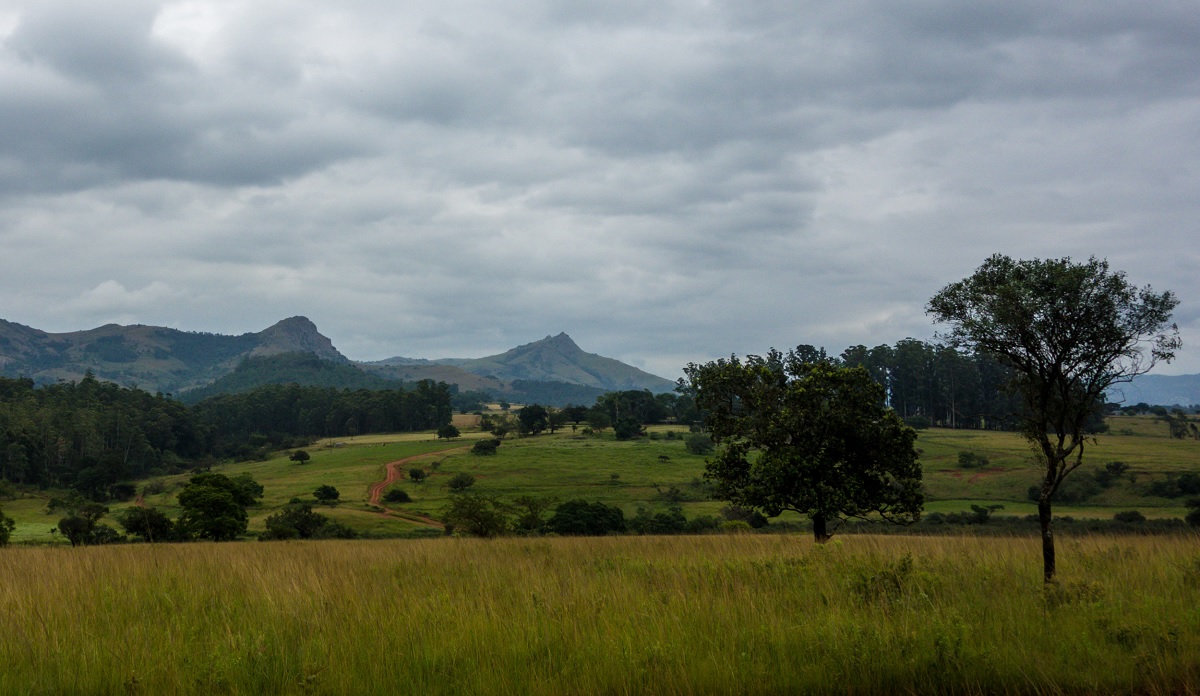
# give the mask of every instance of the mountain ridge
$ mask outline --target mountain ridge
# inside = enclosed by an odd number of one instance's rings
[[[31,378],[40,383],[77,380],[90,372],[100,379],[154,391],[179,394],[201,389],[232,373],[244,360],[304,352],[338,364],[351,366],[387,379],[410,382],[433,378],[471,390],[506,392],[514,381],[559,382],[602,390],[647,389],[657,392],[672,390],[674,383],[615,360],[583,351],[565,332],[494,355],[476,359],[457,358],[434,360],[396,357],[381,361],[363,362],[350,360],[305,316],[290,316],[260,331],[233,336],[137,324],[126,326],[111,323],[92,329],[54,334],[0,318],[0,376]]]

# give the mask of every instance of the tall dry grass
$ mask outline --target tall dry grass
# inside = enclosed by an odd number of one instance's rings
[[[1048,594],[1042,588],[1036,545],[1028,539],[854,537],[822,547],[793,536],[713,536],[709,537],[257,543],[0,549],[0,693],[238,693],[772,694],[781,693],[1194,693],[1200,690],[1200,549],[1195,538],[1094,538],[1060,541],[1061,584]]]

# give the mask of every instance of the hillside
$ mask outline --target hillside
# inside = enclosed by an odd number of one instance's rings
[[[211,396],[246,392],[263,385],[296,383],[302,386],[334,387],[340,389],[366,389],[373,390],[402,388],[404,383],[365,372],[354,365],[323,359],[312,353],[299,352],[248,357],[231,372],[206,386],[186,392],[181,399],[186,403],[195,403]]]
[[[232,336],[182,331],[165,327],[106,325],[95,329],[66,333],[51,333],[0,319],[0,376],[29,377],[40,384],[80,380],[89,372],[99,379],[156,392],[185,395],[193,402],[202,395],[247,389],[265,383],[293,382],[350,388],[385,388],[388,382],[415,382],[427,379],[455,385],[462,391],[482,391],[520,401],[591,403],[600,392],[631,389],[667,392],[674,388],[674,383],[613,359],[582,351],[565,332],[485,358],[432,360],[396,357],[381,361],[351,363],[308,318],[297,316],[279,322],[259,332]],[[244,373],[216,385],[212,384],[232,373],[246,360],[287,354],[308,354],[348,369],[337,371],[326,365],[313,372],[313,366],[296,363],[250,363]]]
[[[291,317],[260,332],[232,336],[182,331],[165,327],[107,325],[91,330],[54,334],[0,319],[0,376],[27,376],[40,383],[80,380],[90,370],[97,378],[128,386],[138,386],[150,392],[180,393],[206,385],[232,371],[245,358],[303,351],[340,364],[348,362],[306,317]]]
[[[671,392],[676,385],[671,381],[646,372],[611,358],[585,352],[565,332],[531,343],[522,345],[500,354],[474,359],[454,359],[426,360],[398,357],[364,365],[371,369],[387,368],[405,374],[411,374],[436,367],[451,368],[486,378],[510,382],[521,380],[533,382],[558,382],[589,387],[602,391],[635,390],[646,389],[656,393]]]

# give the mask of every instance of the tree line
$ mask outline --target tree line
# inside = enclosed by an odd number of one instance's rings
[[[31,378],[0,378],[0,478],[17,485],[72,489],[91,500],[130,499],[137,493],[132,480],[210,465],[215,459],[259,457],[275,447],[292,446],[299,440],[370,433],[434,429],[450,420],[450,388],[443,383],[419,382],[411,390],[355,391],[294,385],[269,385],[240,394],[211,397],[190,408],[171,398],[98,380],[90,372],[81,380],[37,387]]]

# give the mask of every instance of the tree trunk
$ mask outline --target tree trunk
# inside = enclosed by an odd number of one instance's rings
[[[825,515],[815,514],[811,516],[815,541],[822,544],[828,541],[832,537],[827,531],[827,521]]]
[[[1053,581],[1056,570],[1054,541],[1052,529],[1052,517],[1051,502],[1044,490],[1038,504],[1039,518],[1041,530],[1043,563],[1044,567],[1044,582],[1049,583]]]

